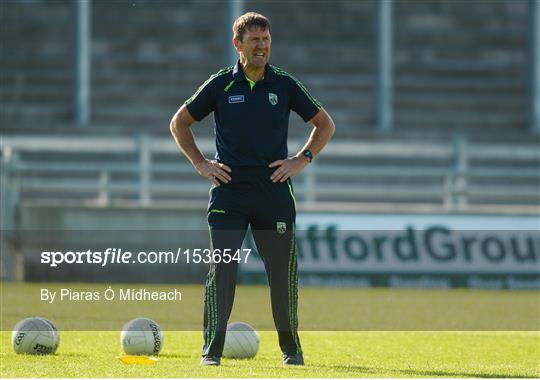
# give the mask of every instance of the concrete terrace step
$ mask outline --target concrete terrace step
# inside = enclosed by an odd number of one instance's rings
[[[73,96],[70,92],[66,90],[61,93],[56,93],[52,97],[50,92],[44,92],[38,93],[26,91],[14,94],[0,91],[0,105],[3,107],[18,107],[22,109],[37,103],[44,105],[65,104],[71,104]]]
[[[423,103],[466,104],[471,104],[488,105],[493,104],[498,106],[500,105],[523,106],[527,104],[526,98],[524,97],[509,96],[503,97],[498,93],[490,91],[482,94],[472,93],[472,94],[465,91],[461,93],[454,93],[446,91],[433,91],[427,92],[414,89],[412,90],[400,89],[398,88],[395,95],[402,101],[412,100]]]
[[[408,120],[429,120],[443,122],[446,120],[450,121],[468,123],[481,123],[489,121],[495,123],[506,123],[517,122],[526,120],[526,115],[521,112],[498,112],[495,110],[480,111],[456,112],[452,110],[438,110],[435,112],[422,112],[420,113],[412,107],[406,107],[408,108],[396,110],[396,117],[400,118],[404,118]]]
[[[375,102],[373,98],[363,97],[358,96],[356,97],[350,97],[342,99],[331,96],[326,97],[324,96],[316,96],[317,99],[322,105],[332,116],[334,112],[342,111],[349,113],[359,113],[363,114],[372,115],[375,111]]]
[[[130,54],[119,54],[96,56],[92,57],[91,63],[95,65],[109,67],[117,69],[131,68],[137,70],[158,70],[180,68],[185,68],[213,70],[217,71],[220,67],[210,60],[201,60],[201,56],[221,57],[220,53],[211,53],[207,52],[201,52],[199,57],[195,53],[191,55],[182,57],[154,56],[150,59],[136,53]],[[71,56],[62,56],[48,57],[37,55],[32,56],[7,56],[2,61],[0,67],[5,69],[44,70],[68,70],[74,65]]]
[[[336,125],[347,126],[359,126],[369,124],[373,124],[374,120],[370,110],[366,110],[366,112],[360,112],[351,110],[335,109],[331,109],[331,115]]]
[[[339,59],[340,64],[342,63],[346,64],[353,62],[370,67],[375,65],[373,58],[371,55],[375,53],[375,46],[360,44],[347,45],[343,46],[338,45],[334,46],[327,46],[315,40],[313,41],[304,41],[301,45],[295,46],[294,50],[290,50],[290,43],[282,44],[280,42],[273,41],[272,55],[286,57],[286,61],[295,61],[301,58],[305,61],[312,61],[317,64],[317,58],[323,56],[330,58]]]
[[[527,85],[525,78],[519,78],[500,76],[488,79],[484,78],[464,78],[460,77],[450,78],[433,77],[423,74],[403,74],[395,76],[395,84],[397,88],[412,88],[425,89],[431,91],[436,90],[452,92],[453,91],[496,91],[513,92],[522,94]]]
[[[303,74],[301,80],[304,82],[321,88],[326,87],[338,87],[355,89],[362,88],[371,88],[375,86],[376,80],[373,75],[359,71],[353,75],[346,74],[333,71],[334,72],[322,72],[318,74]]]
[[[4,81],[17,76],[23,76],[30,79],[34,80],[38,80],[44,77],[54,79],[59,81],[68,79],[72,78],[72,73],[64,69],[60,69],[56,67],[46,70],[40,67],[26,68],[23,69],[18,67],[4,67],[1,61],[0,63],[0,78]]]
[[[450,62],[424,63],[416,61],[412,61],[407,63],[396,63],[395,68],[396,75],[411,74],[431,75],[433,77],[456,78],[464,78],[469,77],[474,79],[479,78],[514,77],[520,77],[525,78],[526,76],[523,70],[523,66],[516,64],[506,64],[498,66],[494,65],[471,64],[469,65],[462,63],[461,64]]]
[[[71,107],[67,105],[49,104],[33,103],[31,104],[27,104],[23,107],[14,107],[3,105],[0,112],[2,122],[6,122],[23,123],[27,122],[36,123],[42,123],[47,120],[50,121],[69,121],[73,119]]]
[[[521,98],[509,97],[505,98],[499,97],[494,98],[489,96],[477,96],[469,97],[465,96],[453,97],[435,97],[430,94],[405,94],[401,93],[396,95],[395,100],[395,106],[398,108],[405,107],[419,108],[426,107],[431,113],[439,110],[470,111],[475,111],[492,112],[496,114],[507,112],[516,112],[527,113],[528,105],[525,98]]]
[[[436,48],[443,49],[439,44],[443,44],[451,46],[461,46],[465,49],[482,46],[484,50],[490,50],[492,46],[499,46],[514,47],[527,42],[527,27],[493,29],[479,28],[471,28],[463,29],[457,28],[450,30],[432,28],[427,34],[425,30],[414,31],[398,23],[395,26],[396,34],[395,46],[399,46],[414,48],[420,46],[427,46],[431,45]]]
[[[504,130],[511,133],[515,130],[515,133],[527,133],[527,126],[525,120],[511,120],[487,119],[483,120],[479,119],[472,119],[464,121],[460,120],[454,120],[449,117],[437,117],[437,115],[427,115],[423,118],[415,118],[412,116],[402,116],[397,113],[394,119],[394,124],[395,128],[403,131],[414,130],[424,130],[424,134],[434,137],[441,134],[449,136],[457,133],[466,134],[470,133],[479,135],[493,133],[497,133]]]
[[[454,135],[458,133],[482,140],[490,141],[498,139],[503,143],[508,143],[509,139],[515,139],[519,141],[525,141],[528,135],[526,126],[504,125],[495,126],[487,125],[462,125],[458,126],[441,123],[426,124],[412,123],[396,122],[394,127],[398,128],[395,133],[408,138],[424,139],[429,138],[437,139],[446,137],[449,142]]]
[[[491,1],[478,1],[476,6],[470,6],[466,1],[444,2],[429,2],[421,0],[409,0],[404,2],[396,2],[396,11],[406,19],[413,25],[427,27],[439,24],[447,19],[456,20],[462,20],[463,23],[467,23],[475,25],[481,23],[489,17],[496,20],[502,19],[503,20],[510,15],[514,17],[518,17],[526,15],[527,9],[527,2],[522,0],[502,1],[493,2]],[[427,22],[426,17],[431,17]],[[487,24],[492,26],[492,23]],[[445,25],[443,22],[441,26]]]
[[[526,49],[524,46],[517,49],[505,50],[481,50],[477,47],[466,49],[460,46],[448,46],[443,50],[434,48],[433,46],[417,45],[414,47],[400,48],[395,50],[394,59],[398,62],[407,62],[412,60],[417,61],[430,62],[450,60],[479,61],[493,60],[505,63],[522,64],[526,61]]]
[[[36,56],[32,58],[18,60],[7,57],[3,56],[0,66],[1,69],[16,69],[20,71],[28,68],[32,69],[43,70],[42,72],[47,72],[47,70],[70,70],[72,66],[72,62],[66,58],[58,58],[52,59],[44,58],[40,56]]]

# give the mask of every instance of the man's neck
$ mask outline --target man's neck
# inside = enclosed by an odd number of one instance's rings
[[[242,63],[243,70],[245,76],[255,82],[257,82],[262,79],[263,79],[265,71],[265,67],[254,67],[247,64],[247,61],[246,64]]]

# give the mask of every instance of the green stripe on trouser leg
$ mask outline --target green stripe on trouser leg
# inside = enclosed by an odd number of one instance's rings
[[[205,289],[206,320],[205,332],[204,336],[205,344],[203,355],[207,354],[216,333],[216,303],[215,280],[215,264],[211,264],[210,267],[206,284]]]
[[[288,187],[290,195],[291,195],[294,205],[295,209],[297,208],[297,204],[296,200],[292,186],[291,180],[289,179],[288,178],[287,183]]]
[[[295,224],[292,225],[291,244],[289,255],[288,275],[289,315],[289,322],[293,339],[297,348],[297,352],[301,352],[301,348],[298,337],[298,324],[297,313],[298,291],[297,287],[298,281],[298,273],[296,252],[295,229]]]

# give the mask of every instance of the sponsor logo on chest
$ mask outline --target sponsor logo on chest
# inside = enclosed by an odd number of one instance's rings
[[[244,95],[233,95],[228,97],[228,102],[229,104],[238,103],[243,103],[244,101]]]

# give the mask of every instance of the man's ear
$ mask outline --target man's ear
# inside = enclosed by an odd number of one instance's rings
[[[240,46],[241,42],[239,39],[235,38],[233,38],[232,41],[236,51],[239,52],[240,52],[241,48]]]

